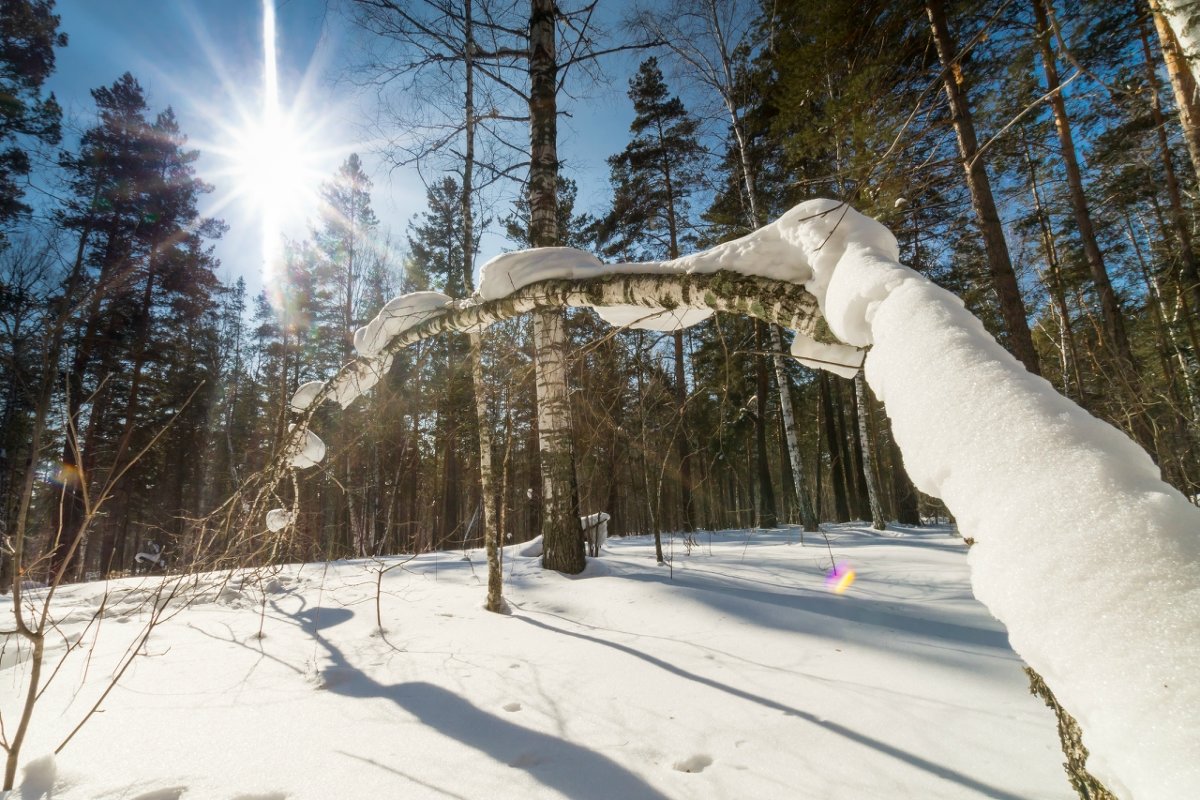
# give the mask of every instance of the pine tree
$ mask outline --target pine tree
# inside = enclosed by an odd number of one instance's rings
[[[40,89],[55,67],[55,49],[67,46],[67,35],[58,31],[59,17],[53,13],[54,0],[5,0],[0,6],[0,149],[0,244],[4,244],[2,227],[28,208],[22,201],[22,190],[19,181],[31,172],[31,159],[22,139],[26,138],[49,145],[57,145],[60,139],[61,110],[53,94],[42,98]]]
[[[636,113],[630,127],[632,138],[622,152],[608,159],[614,192],[613,208],[596,226],[605,252],[632,260],[640,258],[679,258],[681,243],[688,239],[691,225],[688,199],[699,183],[703,152],[697,133],[700,121],[689,115],[679,97],[671,96],[655,57],[644,60],[630,82],[629,95]],[[682,526],[685,531],[694,530],[696,515],[693,488],[692,445],[686,415],[688,394],[683,331],[674,331],[674,391],[680,424],[676,437]],[[661,548],[656,537],[658,556],[662,561]]]

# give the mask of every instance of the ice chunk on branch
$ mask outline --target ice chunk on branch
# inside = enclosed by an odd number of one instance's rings
[[[293,436],[292,444],[289,448],[290,458],[290,465],[295,468],[302,469],[314,466],[324,458],[326,448],[324,442],[312,431],[302,428],[298,433],[294,430],[289,433]]]
[[[265,523],[269,531],[274,532],[280,532],[292,523],[292,514],[286,510],[281,508],[276,508],[268,511],[265,518]]]

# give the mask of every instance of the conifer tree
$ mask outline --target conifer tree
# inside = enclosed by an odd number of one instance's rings
[[[607,254],[639,258],[678,258],[682,242],[691,237],[688,199],[698,183],[703,150],[698,138],[699,121],[688,114],[680,98],[671,96],[655,57],[644,60],[630,82],[629,95],[636,113],[630,127],[632,138],[622,152],[608,159],[614,193],[613,208],[597,225],[599,237]],[[692,446],[686,421],[687,387],[683,331],[674,331],[674,390],[680,423],[676,439],[679,474],[682,526],[686,532],[695,529],[693,486]]]
[[[3,226],[28,208],[22,201],[22,189],[18,181],[29,174],[32,166],[29,151],[21,139],[28,139],[55,146],[60,140],[61,110],[53,94],[42,98],[40,89],[55,67],[55,49],[67,46],[67,35],[58,31],[59,17],[53,13],[54,0],[5,0],[0,6],[0,142],[0,244],[3,244]]]

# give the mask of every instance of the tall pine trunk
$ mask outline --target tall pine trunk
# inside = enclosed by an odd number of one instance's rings
[[[874,449],[868,423],[869,419],[868,396],[863,374],[861,369],[854,378],[859,438],[871,518],[873,527],[883,531],[886,527],[886,523],[880,502],[876,479],[876,473],[873,456]]]
[[[1104,338],[1114,358],[1117,374],[1126,398],[1132,405],[1129,417],[1133,436],[1147,451],[1154,451],[1154,438],[1138,399],[1136,363],[1127,336],[1122,310],[1108,274],[1096,235],[1085,193],[1070,121],[1066,108],[1050,38],[1052,34],[1045,0],[1033,0],[1034,21],[1038,47],[1043,64],[1052,112],[1059,141],[1063,165],[1074,218],[1085,257],[1100,303],[1104,327]]]
[[[991,284],[997,298],[1004,323],[1009,348],[1031,373],[1040,374],[1039,364],[1028,325],[1025,308],[1013,267],[988,175],[979,153],[979,148],[962,72],[957,60],[957,51],[948,28],[943,0],[926,0],[926,9],[931,25],[934,42],[943,70],[943,79],[973,207],[984,241]]]

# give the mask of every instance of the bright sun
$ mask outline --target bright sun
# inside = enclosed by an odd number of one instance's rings
[[[259,212],[275,217],[282,222],[303,215],[314,199],[316,184],[319,180],[313,162],[314,147],[290,120],[277,113],[268,113],[261,121],[253,122],[234,133],[231,151],[231,169],[240,195],[246,196]]]
[[[331,115],[320,118],[312,116],[302,90],[288,109],[281,104],[279,95],[274,0],[263,0],[263,94],[252,104],[236,103],[232,120],[227,109],[213,112],[214,117],[225,116],[220,143],[209,146],[225,163],[216,175],[227,187],[214,204],[212,214],[237,201],[257,220],[261,230],[262,265],[268,285],[278,273],[282,236],[298,227],[317,209],[319,186],[330,174],[332,162],[341,150],[320,146],[321,130]]]

